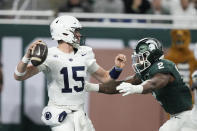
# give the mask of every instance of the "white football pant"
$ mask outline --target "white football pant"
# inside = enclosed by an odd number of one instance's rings
[[[176,115],[174,115],[166,122],[160,127],[159,131],[197,131],[197,109],[195,106],[192,110],[186,111],[183,112]]]

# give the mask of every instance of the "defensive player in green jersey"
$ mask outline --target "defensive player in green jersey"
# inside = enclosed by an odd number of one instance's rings
[[[192,120],[191,114],[192,110],[192,98],[191,93],[189,88],[183,81],[175,64],[169,60],[163,59],[163,51],[161,43],[157,39],[153,38],[145,38],[138,41],[136,48],[132,56],[133,66],[132,64],[135,74],[127,79],[123,81],[115,81],[105,84],[96,84],[86,83],[86,90],[91,91],[97,91],[103,93],[110,94],[123,93],[123,97],[130,94],[143,94],[152,93],[153,95],[165,110],[167,112],[171,115],[170,119],[160,127],[159,131],[181,131],[185,129],[189,124],[192,128],[197,130],[196,126],[195,121],[191,122]],[[190,131],[189,127],[186,131]]]

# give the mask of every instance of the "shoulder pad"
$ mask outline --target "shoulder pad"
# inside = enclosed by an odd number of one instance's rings
[[[81,46],[77,49],[79,49],[79,51],[88,51],[86,52],[92,51],[92,48],[88,46]]]
[[[175,70],[175,64],[174,63],[170,61],[165,59],[162,59],[160,60],[155,63],[150,67],[149,72],[150,76],[152,76],[158,73],[172,73],[172,75]]]
[[[78,53],[83,55],[84,54],[89,54],[87,55],[94,54],[92,48],[87,46],[80,46],[78,49]]]
[[[52,47],[48,48],[48,50],[49,54],[50,53],[54,51],[55,49],[56,51],[56,47]]]

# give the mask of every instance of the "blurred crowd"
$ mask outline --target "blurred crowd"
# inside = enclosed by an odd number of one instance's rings
[[[122,13],[141,14],[166,14],[179,15],[185,14],[183,15],[191,14],[189,15],[197,14],[197,0],[66,0],[58,9],[59,12],[90,12],[109,13]]]
[[[57,6],[56,11],[59,12],[82,12],[103,13],[116,13],[137,14],[145,14],[166,15],[172,15],[176,16],[173,21],[173,24],[180,25],[184,25],[182,24],[188,25],[192,25],[196,26],[196,20],[181,20],[176,17],[181,15],[185,16],[189,16],[193,17],[193,16],[197,17],[197,0],[67,0],[63,2],[62,2],[60,6]],[[153,23],[171,23],[170,21],[154,20],[150,21]]]
[[[178,25],[191,25],[195,27],[197,27],[197,23],[195,19],[197,15],[197,0],[0,0],[0,9],[20,9],[20,7],[24,7],[25,3],[27,5],[24,10],[54,10],[56,13],[61,12],[74,12],[79,13],[77,12],[100,13],[115,13],[136,14],[144,14],[165,15],[173,15],[173,20],[167,21],[169,20],[152,20],[149,22],[154,23],[172,23]],[[185,20],[178,18],[177,20],[177,16],[184,16]],[[138,22],[147,22],[144,20],[138,20]],[[126,20],[123,21],[126,22],[131,22],[131,19],[130,21]],[[189,16],[186,19],[185,16]],[[119,20],[115,20],[115,22],[117,21],[121,21]],[[17,4],[18,7],[16,7],[16,2]]]
[[[43,1],[35,0],[31,0],[30,2],[29,0],[29,5],[28,9],[34,10],[42,10],[46,9],[51,10],[49,9],[55,10],[58,12],[79,12],[108,13],[121,13],[142,14],[185,14],[196,14],[197,6],[197,0],[41,0]],[[11,9],[14,4],[16,0],[0,0],[0,9]],[[23,4],[23,3],[28,0],[18,0],[18,5]]]

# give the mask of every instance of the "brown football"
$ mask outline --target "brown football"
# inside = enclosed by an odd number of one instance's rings
[[[46,60],[48,53],[48,49],[47,45],[43,42],[40,42],[40,43],[36,45],[36,47],[32,50],[31,55],[31,62],[33,66],[37,66],[41,64]]]

